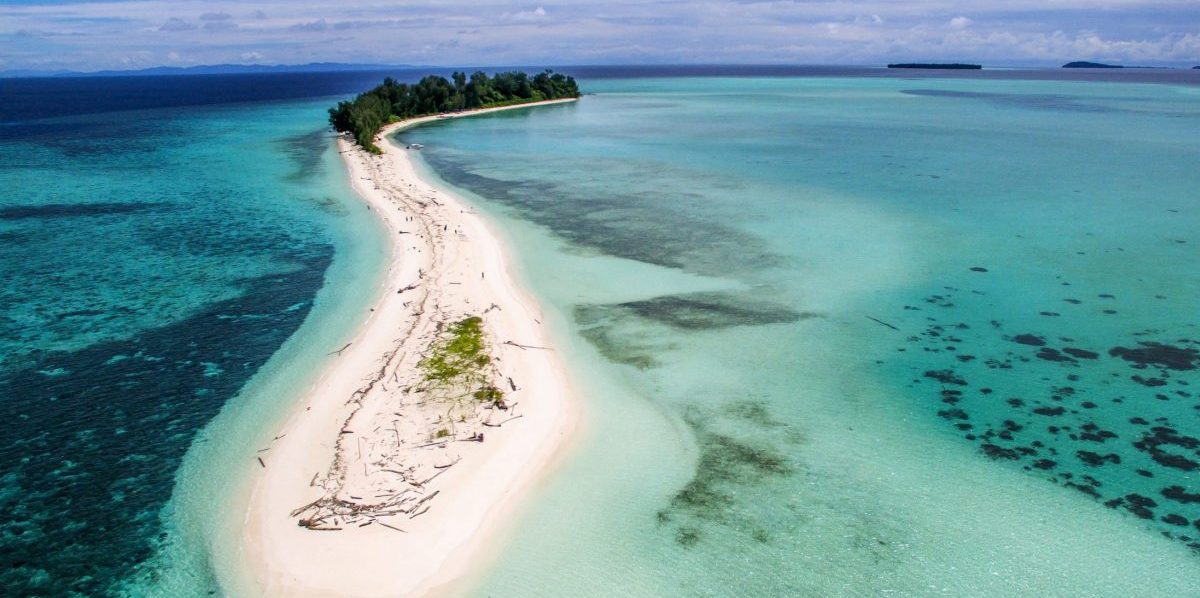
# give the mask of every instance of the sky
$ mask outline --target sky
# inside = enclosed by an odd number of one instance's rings
[[[0,69],[95,70],[210,64],[291,64],[333,62],[454,66],[717,63],[870,65],[893,61],[956,60],[999,66],[1049,65],[1071,60],[1094,60],[1127,64],[1200,65],[1200,0],[630,0],[515,3],[459,0],[403,2],[375,0],[173,0],[0,0]]]

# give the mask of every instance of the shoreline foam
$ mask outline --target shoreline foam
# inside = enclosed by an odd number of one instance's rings
[[[579,406],[556,352],[519,346],[550,347],[538,304],[514,282],[503,244],[466,202],[420,178],[410,156],[387,137],[392,133],[443,117],[432,116],[389,125],[379,134],[385,153],[376,157],[339,138],[339,150],[349,170],[352,186],[384,223],[392,245],[392,259],[381,288],[373,290],[372,312],[349,345],[336,354],[311,391],[295,406],[267,452],[250,495],[240,550],[255,592],[268,595],[417,595],[452,583],[468,574],[557,456],[577,424]],[[327,494],[330,471],[370,467],[372,439],[395,430],[367,429],[387,410],[396,409],[404,394],[398,376],[409,371],[438,330],[438,316],[478,315],[494,304],[497,308],[485,317],[485,326],[502,374],[513,379],[518,389],[508,396],[522,416],[488,432],[486,442],[457,442],[447,448],[462,459],[427,485],[429,493],[440,492],[421,516],[383,519],[388,525],[349,526],[336,531],[315,531],[299,526],[292,511]],[[367,439],[367,459],[340,442],[353,434]],[[557,100],[463,113],[454,117],[568,101]],[[337,487],[344,493],[353,493],[354,487]],[[445,450],[429,459],[444,458]]]

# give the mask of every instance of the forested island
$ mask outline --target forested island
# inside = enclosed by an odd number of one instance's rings
[[[890,69],[937,69],[960,70],[977,70],[982,69],[982,65],[976,64],[954,63],[893,63],[886,66]]]
[[[1064,64],[1061,68],[1124,68],[1124,66],[1086,61],[1075,61]]]
[[[491,77],[479,70],[469,77],[463,72],[452,73],[452,81],[440,76],[432,75],[424,77],[416,84],[401,83],[390,77],[380,85],[349,100],[339,102],[336,107],[329,109],[329,122],[338,132],[350,132],[360,146],[375,153],[381,153],[373,140],[384,125],[409,118],[444,113],[512,105],[564,98],[575,98],[581,95],[574,78],[547,70],[531,77],[527,73],[518,71],[498,73]]]

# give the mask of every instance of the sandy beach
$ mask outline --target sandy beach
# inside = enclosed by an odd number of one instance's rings
[[[382,287],[362,291],[374,295],[370,315],[348,346],[331,348],[330,364],[308,394],[301,398],[266,452],[254,482],[242,540],[242,551],[258,594],[274,596],[387,596],[422,595],[451,584],[479,568],[527,494],[543,477],[576,430],[579,406],[557,354],[551,347],[537,303],[515,284],[502,242],[463,200],[418,178],[409,150],[388,140],[389,133],[440,118],[428,117],[390,125],[380,134],[381,157],[369,154],[342,138],[337,141],[355,190],[384,223],[392,240],[392,257]],[[503,393],[503,401],[449,406],[423,392],[419,364],[450,326],[472,316],[481,316],[491,364],[485,373]],[[466,116],[497,110],[530,108],[522,105],[455,115]]]

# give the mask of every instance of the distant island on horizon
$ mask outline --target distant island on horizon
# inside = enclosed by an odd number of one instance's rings
[[[1103,69],[1146,69],[1169,70],[1181,67],[1162,66],[1132,65],[1118,65],[1087,61],[1074,61],[1065,64],[1060,68],[1080,68]],[[1191,69],[1200,69],[1200,66],[1196,66]],[[1185,69],[1189,67],[1182,67]]]
[[[184,67],[160,66],[141,69],[123,70],[80,71],[66,70],[40,70],[24,69],[0,71],[0,78],[41,77],[113,77],[191,75],[250,74],[287,73],[344,72],[371,71],[393,69],[421,69],[430,67],[419,65],[403,65],[317,62],[313,63],[286,65],[281,64],[275,65],[254,64],[246,65],[231,64],[201,65]]]
[[[1103,63],[1084,61],[1073,61],[1065,64],[1060,68],[1100,68],[1113,69],[1126,68],[1123,66]]]
[[[124,70],[108,69],[95,71],[27,69],[0,70],[0,79],[35,78],[76,78],[105,77],[110,78],[131,77],[255,74],[346,73],[396,70],[417,71],[440,71],[448,73],[453,69],[461,69],[465,66],[443,66],[404,64],[314,62],[301,64],[221,64],[186,66],[161,66]],[[1090,69],[1127,69],[1200,70],[1200,66],[1127,66],[1088,61],[1071,61],[1057,68]],[[981,64],[958,63],[890,63],[885,66],[890,69],[942,70],[979,70],[983,68]],[[725,69],[784,68],[790,65],[746,64],[706,64],[684,65],[694,67],[721,67]],[[607,69],[626,67],[667,67],[680,65],[573,65],[572,68]],[[1050,65],[1026,65],[1005,68],[1030,69],[1035,70],[1056,68]],[[822,65],[837,69],[838,65]],[[465,68],[479,68],[469,65]]]
[[[942,70],[978,70],[982,69],[982,65],[977,64],[955,63],[893,63],[886,66],[890,69],[919,69]]]

